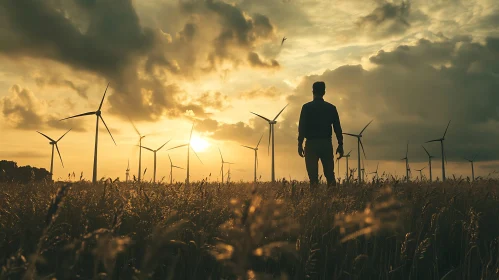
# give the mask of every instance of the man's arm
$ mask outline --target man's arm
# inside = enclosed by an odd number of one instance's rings
[[[343,137],[342,130],[341,126],[338,112],[336,108],[337,107],[334,107],[333,114],[333,128],[336,135],[337,141],[338,141],[338,145],[343,145]]]
[[[306,119],[305,106],[302,106],[301,112],[300,115],[298,130],[298,145],[301,146],[302,146],[304,140],[305,134],[305,127]]]

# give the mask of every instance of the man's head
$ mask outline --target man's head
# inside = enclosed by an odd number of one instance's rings
[[[313,95],[316,97],[320,97],[324,96],[325,92],[325,83],[322,81],[318,81],[313,84]]]

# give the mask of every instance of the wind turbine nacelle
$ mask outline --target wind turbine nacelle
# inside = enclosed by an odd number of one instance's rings
[[[273,120],[268,122],[270,123],[268,124],[275,124],[278,122]]]
[[[98,116],[100,116],[101,115],[101,111],[99,110],[94,113]]]

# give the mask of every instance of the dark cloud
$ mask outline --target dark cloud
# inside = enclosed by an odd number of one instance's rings
[[[39,108],[38,100],[32,92],[26,89],[22,88],[18,85],[15,85],[10,88],[11,95],[2,98],[1,100],[3,117],[13,126],[18,129],[26,129],[28,130],[40,128],[43,124],[42,116],[38,114]]]
[[[278,98],[282,96],[283,96],[282,92],[278,90],[275,86],[270,86],[272,87],[264,88],[260,88],[243,92],[239,94],[239,97],[243,99],[266,98],[273,99],[274,99]]]
[[[258,13],[248,17],[239,7],[220,1],[203,1],[179,2],[174,11],[186,16],[177,18],[186,21],[181,29],[166,33],[162,30],[145,27],[140,22],[131,0],[121,1],[114,0],[65,2],[29,0],[24,1],[6,0],[0,3],[0,23],[4,28],[0,29],[0,36],[5,39],[0,46],[0,54],[6,54],[9,58],[30,57],[47,59],[63,63],[75,69],[91,72],[111,82],[110,111],[121,116],[130,116],[137,120],[153,120],[163,116],[175,117],[184,115],[187,110],[191,110],[198,116],[207,115],[199,105],[182,102],[188,99],[188,95],[179,88],[172,77],[188,78],[204,72],[216,70],[220,62],[231,61],[235,64],[242,62],[258,43],[271,37],[274,32],[274,27],[266,16]],[[79,88],[64,80],[56,81],[70,87]],[[196,18],[201,19],[202,31]]]
[[[381,1],[380,5],[369,14],[358,19],[356,23],[358,27],[365,31],[367,35],[373,38],[384,38],[405,33],[411,26],[411,21],[417,21],[426,20],[428,17],[418,10],[411,9],[411,5],[410,1],[404,1],[399,4]]]
[[[77,85],[73,82],[60,76],[54,75],[53,75],[49,77],[43,76],[37,77],[35,78],[35,82],[39,87],[43,88],[47,86],[60,87],[65,87],[71,89],[76,92],[79,96],[83,98],[88,99],[87,91],[89,86],[87,85]]]
[[[435,42],[423,40],[412,46],[401,46],[391,51],[381,51],[369,59],[376,67],[367,70],[361,65],[346,65],[327,71],[320,75],[305,76],[292,95],[288,96],[289,105],[280,117],[276,126],[276,144],[282,154],[296,154],[297,123],[302,105],[312,99],[311,91],[314,81],[324,81],[326,85],[325,99],[337,106],[340,116],[344,132],[357,133],[371,120],[375,120],[363,135],[368,160],[398,160],[404,156],[408,140],[410,161],[426,161],[425,153],[420,145],[426,141],[441,137],[449,120],[452,120],[445,142],[445,149],[448,160],[461,160],[463,156],[476,153],[479,161],[490,161],[499,159],[499,148],[496,144],[499,134],[497,127],[499,123],[499,96],[496,92],[499,88],[499,56],[497,52],[497,38],[488,38],[485,44],[473,42],[470,37],[462,36]],[[267,123],[255,117],[249,124],[226,124],[210,122],[211,126],[205,128],[213,132],[214,138],[236,141],[242,144],[260,136],[262,132],[268,133]],[[356,155],[356,141],[350,137],[345,137],[345,150],[353,149]],[[432,154],[439,157],[440,149],[438,143],[424,144]]]
[[[10,95],[4,97],[0,99],[0,103],[3,116],[7,124],[17,129],[26,130],[31,130],[47,128],[66,129],[72,128],[76,131],[85,131],[82,120],[71,120],[67,122],[59,122],[60,116],[50,113],[45,112],[50,108],[47,104],[40,100],[29,90],[18,85],[13,85],[10,90]]]
[[[250,52],[248,55],[248,60],[251,66],[255,67],[266,68],[278,68],[280,67],[279,63],[275,60],[273,59],[268,62],[263,61],[259,56],[258,54],[254,52]]]

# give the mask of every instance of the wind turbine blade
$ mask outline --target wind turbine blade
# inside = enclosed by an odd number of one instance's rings
[[[177,166],[172,165],[173,168],[184,169],[184,168]]]
[[[435,140],[431,140],[424,143],[437,142],[443,140],[441,139],[433,139]]]
[[[99,116],[107,130],[112,139],[116,146],[116,143],[109,129],[102,116],[101,114],[100,116]]]
[[[366,157],[366,156],[363,144],[361,140],[360,141],[360,137],[359,140],[364,156],[365,159]]]
[[[171,157],[170,157],[168,153],[168,157],[171,164],[172,165]]]
[[[406,155],[406,159],[408,156],[408,144],[407,142]]]
[[[256,147],[257,149],[262,139],[264,134],[262,134],[261,138],[260,138]]]
[[[421,171],[425,169],[427,167],[423,167],[421,170]]]
[[[449,122],[447,126],[443,136],[442,139],[446,137],[445,136],[449,127],[451,120],[449,120]]]
[[[271,140],[272,128],[272,124],[269,124],[269,134],[268,149],[268,155],[270,152],[270,144]]]
[[[167,149],[167,150],[171,150],[182,147],[190,145],[188,144],[184,144],[182,145],[181,145]]]
[[[373,120],[371,120],[362,130],[359,134],[359,135],[363,135],[362,134],[367,127],[371,124]]]
[[[165,145],[171,141],[171,139],[167,141],[163,144],[163,145],[158,148],[157,151],[161,150]]]
[[[107,90],[109,86],[109,83],[108,83],[102,99],[99,107],[98,110],[101,110],[103,103]]]
[[[256,154],[256,167],[258,168],[259,163],[258,160],[258,154]]]
[[[230,164],[234,164],[236,163],[229,162],[225,162],[223,163]]]
[[[70,129],[59,138],[56,142],[59,142],[68,132],[72,130],[72,128]]]
[[[352,150],[350,150],[347,154],[346,156],[350,156],[350,154]]]
[[[221,151],[219,147],[218,148],[219,152],[221,157],[222,163],[224,162],[223,157],[221,153]]]
[[[422,147],[425,151],[428,156],[431,157],[431,156],[427,150],[423,145],[421,145]]]
[[[48,139],[53,142],[57,142],[46,135],[38,131],[37,132],[42,135]]]
[[[191,146],[191,149],[194,153],[198,159],[202,164],[204,164],[199,157],[193,148]]]
[[[141,136],[141,135],[137,128],[133,122],[134,121],[132,121],[129,119],[134,129],[140,138]]]
[[[271,120],[269,120],[269,119],[262,116],[253,112],[249,112],[251,113],[257,116],[258,116],[263,119],[269,122],[271,122]]]
[[[62,166],[64,167],[64,166],[61,154],[60,153],[57,143],[55,143],[56,149],[61,161]]]
[[[69,119],[78,117],[83,116],[92,115],[96,113],[94,112],[86,112],[88,113],[84,113],[76,115],[62,119],[60,121]]]
[[[242,145],[241,146],[254,150],[256,149],[248,146]]]
[[[287,104],[276,116],[273,120],[274,122],[284,110],[289,104]]]
[[[153,152],[155,151],[149,148],[144,146],[140,146],[140,147],[150,151]]]
[[[342,133],[342,134],[351,136],[355,137],[359,137],[360,135],[353,134],[349,133]]]
[[[191,140],[194,127],[194,122],[191,129],[189,140],[189,144]]]

